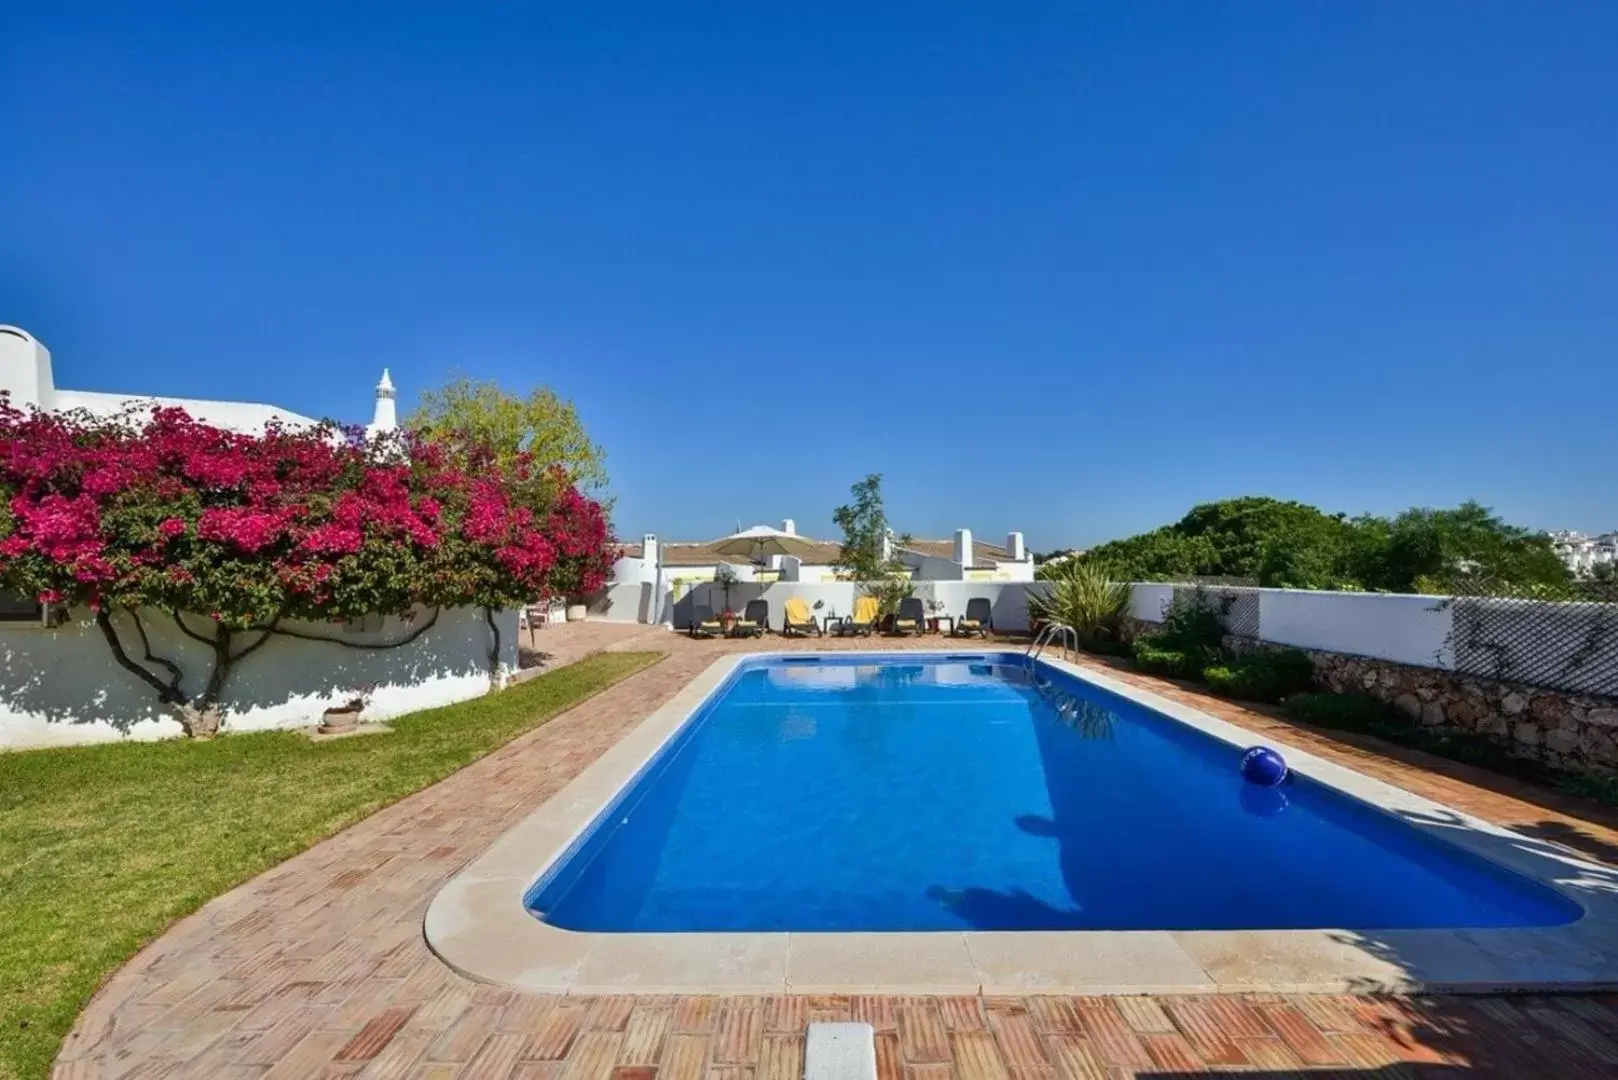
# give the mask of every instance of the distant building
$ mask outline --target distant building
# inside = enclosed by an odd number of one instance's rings
[[[774,556],[761,565],[717,554],[713,549],[717,541],[668,541],[649,534],[640,543],[623,546],[611,579],[616,583],[653,582],[660,578],[665,582],[681,581],[686,586],[713,580],[720,564],[729,564],[740,581],[832,582],[842,579],[836,564],[841,545],[835,541],[812,541],[816,551],[807,557]],[[913,580],[998,581],[1033,581],[1035,567],[1020,532],[1009,533],[1004,546],[975,541],[970,529],[958,529],[951,540],[916,540],[894,547],[894,556],[909,569]],[[780,531],[797,536],[795,520],[785,519]]]
[[[65,412],[81,409],[97,416],[113,416],[130,409],[149,411],[161,407],[181,407],[195,420],[247,434],[261,434],[272,420],[288,428],[315,426],[315,419],[269,404],[173,397],[145,394],[61,389],[55,382],[51,355],[44,345],[26,331],[14,326],[0,325],[0,390],[9,392],[12,405],[20,407],[32,406],[46,411]],[[393,385],[385,369],[376,391],[373,420],[366,430],[372,434],[394,430],[397,426]]]
[[[1551,537],[1555,550],[1572,573],[1579,578],[1588,577],[1594,574],[1597,566],[1618,564],[1618,531],[1593,536],[1575,531],[1552,532]]]

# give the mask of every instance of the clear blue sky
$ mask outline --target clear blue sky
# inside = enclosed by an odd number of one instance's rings
[[[880,470],[896,524],[921,536],[1023,529],[1037,548],[1093,542],[1174,520],[1195,501],[1266,492],[1356,513],[1478,498],[1536,527],[1618,528],[1618,2],[1464,1],[1008,4],[735,2],[604,4],[256,2],[0,4],[0,318],[32,329],[52,348],[62,386],[253,400],[364,421],[378,369],[390,365],[404,397],[459,370],[518,390],[543,382],[572,398],[609,454],[621,533],[695,538],[789,515],[820,535],[851,481]]]

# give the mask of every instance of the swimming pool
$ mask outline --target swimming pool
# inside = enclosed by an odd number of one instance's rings
[[[915,931],[1212,930],[1503,928],[1558,926],[1579,918],[1582,909],[1564,895],[1313,780],[1296,775],[1279,791],[1256,790],[1238,777],[1239,748],[1056,667],[1041,663],[1036,686],[1016,653],[768,656],[744,659],[525,892],[527,910],[554,927],[597,934]]]

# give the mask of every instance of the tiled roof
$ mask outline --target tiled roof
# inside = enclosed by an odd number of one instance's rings
[[[662,545],[662,563],[666,566],[700,566],[727,563],[745,565],[747,560],[734,556],[721,556],[712,549],[719,540],[697,542],[683,541],[665,541]],[[902,549],[921,555],[950,560],[954,557],[954,540],[913,540]],[[1009,561],[1010,556],[1002,547],[974,540],[974,569],[994,569],[997,561]],[[813,540],[799,537],[816,546],[817,552],[803,560],[806,565],[834,565],[841,549],[839,542]],[[622,545],[620,557],[643,558],[643,545],[636,543]]]
[[[913,540],[904,548],[920,555],[954,561],[955,545],[953,540]],[[974,569],[994,569],[998,561],[1009,561],[1010,555],[1003,548],[973,539]]]
[[[666,541],[662,544],[662,563],[666,566],[699,566],[726,563],[745,565],[748,560],[735,556],[722,556],[713,551],[717,540],[700,542]],[[817,553],[803,560],[810,565],[829,565],[834,564],[840,550],[840,544],[834,542],[809,540],[816,546]],[[643,556],[643,546],[637,543],[622,546],[621,557],[639,558]]]

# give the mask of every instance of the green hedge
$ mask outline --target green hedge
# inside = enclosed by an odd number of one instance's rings
[[[1254,652],[1205,668],[1203,676],[1215,692],[1225,696],[1246,700],[1275,703],[1295,694],[1311,689],[1314,684],[1314,664],[1306,653],[1295,649],[1281,649]]]
[[[1542,781],[1555,781],[1561,776],[1541,764],[1515,756],[1489,736],[1470,732],[1442,731],[1418,726],[1398,709],[1367,694],[1309,693],[1296,695],[1286,701],[1284,708],[1288,716],[1302,723],[1328,728],[1369,734],[1402,745],[1460,762],[1504,773]]]
[[[1218,657],[1215,653],[1202,647],[1176,648],[1160,635],[1148,635],[1136,639],[1133,645],[1133,653],[1136,666],[1141,671],[1173,678],[1196,680],[1200,679],[1206,666]]]

